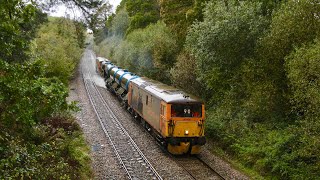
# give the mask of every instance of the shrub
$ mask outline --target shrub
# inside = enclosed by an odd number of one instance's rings
[[[175,61],[174,56],[176,49],[175,38],[170,31],[163,22],[159,22],[151,25],[144,29],[139,29],[134,31],[128,35],[125,41],[117,48],[115,53],[115,57],[119,57],[114,60],[121,62],[126,65],[133,65],[137,64],[139,66],[135,67],[129,66],[128,69],[142,76],[146,76],[156,80],[159,80],[165,82],[170,83],[169,78],[169,70],[173,65]],[[119,58],[121,57],[125,57],[123,60]]]
[[[59,79],[55,78],[46,78],[42,63],[40,61],[28,62],[21,64],[10,64],[0,61],[0,70],[1,74],[0,83],[1,93],[0,91],[1,115],[1,122],[3,124],[23,130],[25,126],[29,127],[37,123],[45,117],[51,116],[56,113],[70,109],[70,107],[66,101],[66,98],[68,94],[67,89]]]
[[[43,63],[47,66],[46,73],[48,77],[56,77],[60,79],[63,83],[67,84],[75,69],[75,68],[79,61],[82,51],[79,45],[77,37],[77,29],[74,23],[66,19],[60,18],[52,19],[46,24],[41,27],[37,34],[37,38],[33,42],[33,52],[38,58],[43,59]]]
[[[10,178],[17,179],[21,178],[24,179],[87,179],[91,177],[90,165],[89,150],[85,143],[83,137],[78,128],[72,120],[68,126],[69,129],[63,129],[68,124],[65,122],[70,121],[70,118],[55,117],[50,120],[52,122],[57,120],[64,123],[58,125],[52,126],[49,124],[40,124],[32,127],[32,135],[33,139],[27,140],[13,132],[12,130],[6,129],[0,133],[0,179],[6,179]]]
[[[33,60],[18,64],[8,63],[0,59],[0,127],[2,130],[0,133],[0,179],[86,179],[91,178],[91,170],[89,164],[88,148],[85,143],[78,125],[74,121],[70,116],[70,112],[76,110],[74,103],[68,104],[66,100],[68,93],[67,83],[80,56],[81,50],[75,36],[73,36],[74,29],[69,31],[66,27],[72,24],[56,21],[48,24],[41,29],[36,40],[33,43]],[[40,61],[37,56],[42,58]],[[63,66],[67,63],[67,67]]]
[[[45,77],[44,66],[41,61],[26,62],[22,64],[9,64],[0,60],[0,127],[2,130],[0,133],[0,179],[86,179],[91,177],[91,171],[88,163],[90,160],[88,154],[88,148],[85,143],[79,127],[69,115],[70,111],[75,110],[75,105],[67,103],[66,99],[68,91],[65,85],[56,77],[50,78]]]
[[[174,66],[170,71],[171,76],[172,78],[171,80],[173,85],[181,88],[190,93],[199,97],[201,97],[205,98],[205,97],[201,95],[205,95],[205,86],[197,80],[199,75],[198,76],[196,69],[196,62],[195,58],[186,51],[182,51],[177,57],[177,61]]]
[[[205,84],[208,93],[213,95],[214,102],[219,103],[227,92],[235,90],[238,91],[242,88],[239,82],[242,79],[239,76],[242,63],[253,54],[258,38],[262,36],[268,22],[261,14],[260,4],[255,2],[245,1],[238,2],[232,1],[227,4],[221,1],[217,2],[208,2],[204,11],[204,21],[193,24],[189,30],[186,40],[186,44],[187,50],[196,58],[196,69],[200,82]]]

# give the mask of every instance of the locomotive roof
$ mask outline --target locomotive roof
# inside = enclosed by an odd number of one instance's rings
[[[130,81],[132,82],[139,86],[139,87],[144,89],[151,93],[153,95],[158,97],[168,103],[202,103],[199,99],[184,92],[176,88],[148,78],[144,77],[140,77],[132,80]]]

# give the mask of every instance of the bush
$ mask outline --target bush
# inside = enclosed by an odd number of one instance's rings
[[[171,80],[173,85],[183,89],[188,92],[199,97],[201,97],[205,98],[205,97],[201,95],[205,95],[205,86],[197,80],[199,75],[196,72],[196,62],[195,58],[186,51],[182,51],[177,57],[177,61],[174,66],[170,71],[171,76],[172,78]]]
[[[169,71],[175,62],[174,55],[176,51],[175,37],[171,33],[170,31],[163,22],[159,22],[156,24],[151,25],[144,29],[135,30],[127,36],[126,40],[122,42],[116,50],[115,55],[116,59],[115,60],[125,67],[141,76],[146,76],[150,78],[164,82],[170,83],[169,76]],[[132,67],[135,65],[136,67]]]
[[[204,21],[193,24],[189,30],[186,40],[186,44],[187,50],[196,58],[196,72],[201,83],[204,83],[208,93],[213,95],[212,99],[215,99],[211,102],[219,103],[223,99],[224,95],[230,91],[243,91],[238,88],[242,88],[239,82],[242,78],[238,76],[240,74],[241,66],[244,61],[252,56],[258,39],[263,35],[268,22],[265,17],[261,16],[260,4],[255,2],[245,1],[238,2],[232,1],[227,4],[221,1],[217,2],[208,2],[204,11]]]
[[[38,58],[43,59],[43,63],[47,66],[46,71],[46,75],[49,77],[56,77],[60,79],[63,83],[67,84],[75,69],[75,68],[79,61],[81,54],[82,50],[79,45],[77,33],[77,29],[75,25],[72,21],[66,19],[60,18],[53,19],[49,19],[50,21],[46,24],[41,27],[37,34],[37,38],[33,42],[33,52]]]
[[[0,73],[1,71],[0,86],[1,90],[0,95],[1,124],[13,127],[23,131],[26,127],[30,127],[38,122],[45,117],[51,116],[58,112],[65,111],[71,108],[68,104],[65,99],[68,95],[67,89],[59,79],[55,78],[46,78],[43,64],[39,61],[29,62],[22,64],[10,64],[0,61]]]
[[[89,149],[84,142],[83,136],[73,119],[68,125],[68,129],[64,129],[70,119],[71,118],[66,119],[61,117],[56,117],[49,120],[52,122],[57,120],[64,123],[57,125],[56,121],[54,126],[47,124],[41,124],[32,127],[33,139],[27,141],[24,137],[18,136],[12,130],[6,129],[0,133],[0,178],[3,179],[11,178],[16,179],[22,178],[23,179],[86,179],[91,178],[92,175],[90,169]]]
[[[77,109],[73,103],[69,104],[66,100],[68,93],[67,83],[80,56],[81,50],[75,36],[73,36],[74,29],[71,31],[64,27],[71,25],[57,20],[50,23],[41,29],[38,35],[41,35],[33,43],[33,60],[18,64],[10,64],[0,59],[0,127],[2,130],[0,133],[0,179],[85,179],[92,178],[91,170],[89,164],[90,160],[88,154],[89,150],[86,145],[79,127],[70,115],[71,112]],[[42,60],[39,60],[37,56],[41,56]],[[63,66],[67,63],[67,67]]]
[[[292,108],[291,112],[295,115],[298,120],[308,119],[308,121],[319,121],[320,103],[320,61],[319,63],[320,55],[320,40],[315,40],[317,41],[308,46],[304,46],[298,49],[289,56],[286,57],[286,68],[292,94],[291,99]]]
[[[265,31],[268,26],[268,18],[261,17],[256,3],[241,2],[236,7],[237,11],[231,7],[232,3],[228,5],[229,9],[218,3],[208,3],[205,13],[204,22],[195,24],[191,29],[187,39],[187,47],[195,57],[201,82],[205,82],[207,86],[207,93],[213,90],[214,96],[208,102],[212,104],[208,110],[206,132],[219,146],[237,158],[247,167],[254,169],[264,176],[276,179],[317,179],[319,175],[319,142],[320,136],[319,109],[320,95],[319,88],[320,66],[318,65],[320,44],[318,40],[319,36],[319,20],[317,15],[320,5],[315,1],[309,0],[291,1],[284,2],[279,10],[273,14],[270,29]],[[258,32],[260,27],[266,34]],[[240,37],[236,42],[233,37]],[[238,27],[237,22],[242,22]],[[251,37],[245,37],[251,33]]]

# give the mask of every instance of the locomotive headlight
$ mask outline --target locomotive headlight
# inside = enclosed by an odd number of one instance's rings
[[[189,134],[189,131],[187,130],[186,129],[184,134],[187,135]]]

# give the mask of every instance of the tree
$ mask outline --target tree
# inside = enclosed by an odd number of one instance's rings
[[[294,50],[314,40],[319,34],[320,25],[319,18],[320,6],[317,0],[307,0],[297,1],[291,0],[281,5],[283,6],[273,15],[270,31],[259,41],[255,61],[252,61],[251,69],[254,69],[254,78],[251,79],[252,85],[252,96],[251,101],[255,112],[261,112],[266,119],[271,119],[270,115],[284,121],[288,120],[286,117],[291,111],[289,98],[291,93],[288,84],[287,74],[285,66],[285,57],[291,54]],[[256,94],[264,94],[260,97],[255,95]],[[257,102],[263,102],[261,104]]]
[[[209,0],[161,0],[160,3],[160,16],[161,18],[175,34],[177,36],[179,48],[181,49],[182,48],[184,43],[185,43],[185,38],[187,34],[188,29],[195,20],[202,21],[202,12],[204,4]]]
[[[160,12],[160,16],[163,21],[169,26],[176,35],[178,40],[179,45],[181,48],[184,43],[188,27],[191,25],[192,21],[189,21],[191,20],[186,18],[188,18],[187,13],[193,6],[193,2],[194,0],[164,0],[160,1],[160,8],[161,6]]]
[[[291,111],[295,114],[298,120],[306,120],[310,121],[319,122],[320,112],[320,48],[320,42],[318,39],[313,42],[307,45],[303,45],[302,47],[295,50],[290,55],[285,58],[286,70],[289,82],[289,86],[292,92],[291,101],[292,107]]]
[[[262,36],[267,24],[267,23],[264,17],[260,15],[260,4],[246,1],[246,2],[240,1],[242,2],[232,1],[227,4],[220,2],[209,2],[206,7],[204,13],[204,21],[193,24],[188,34],[186,41],[187,50],[189,50],[196,60],[196,68],[201,82],[206,84],[207,90],[215,92],[212,97],[216,103],[223,99],[224,95],[230,91],[239,88],[239,79],[238,75],[241,69],[241,65],[247,58],[251,57],[254,52],[258,38]]]
[[[72,21],[68,19],[62,18],[50,18],[48,23],[47,23],[39,29],[37,33],[37,37],[33,40],[32,45],[33,54],[38,58],[43,59],[43,64],[47,67],[46,72],[46,77],[56,77],[66,85],[73,74],[73,73],[81,57],[81,49],[77,37],[77,25]]]
[[[115,51],[115,61],[120,65],[125,67],[129,69],[129,71],[134,72],[142,76],[146,76],[153,79],[168,83],[170,83],[169,76],[169,72],[170,68],[174,65],[174,56],[176,52],[176,43],[175,36],[171,32],[169,28],[162,22],[158,22],[158,23],[150,25],[144,29],[138,29],[127,35],[126,40],[121,43]]]
[[[85,22],[89,27],[91,29],[95,32],[97,28],[102,26],[101,20],[104,16],[105,15],[109,14],[109,11],[111,7],[108,1],[102,0],[50,0],[46,1],[38,0],[34,0],[38,3],[38,7],[47,12],[51,10],[55,7],[61,4],[65,4],[68,8],[73,9],[80,9],[85,20]]]
[[[129,27],[127,31],[127,34],[131,32],[136,29],[143,28],[147,26],[151,23],[156,23],[159,19],[160,18],[159,13],[159,6],[157,0],[127,0],[126,3],[126,9],[129,15],[130,19],[130,23]]]
[[[195,68],[196,66],[196,61],[194,57],[190,54],[190,52],[183,51],[178,55],[177,60],[174,66],[170,71],[171,76],[172,78],[171,80],[173,85],[178,87],[186,91],[191,94],[195,95],[204,99],[207,99],[201,95],[205,94],[205,85],[197,80],[198,76],[198,74]]]
[[[89,23],[89,27],[95,32],[99,29],[101,29],[105,28],[105,27],[108,17],[112,15],[112,5],[108,2],[103,4],[99,7],[98,7],[95,13],[91,15],[91,19]]]
[[[0,59],[10,62],[19,62],[24,61],[28,59],[28,53],[30,41],[34,38],[36,30],[40,24],[46,21],[46,15],[39,10],[34,3],[20,0],[9,0],[5,1],[0,1],[0,38],[2,43],[0,45]]]

